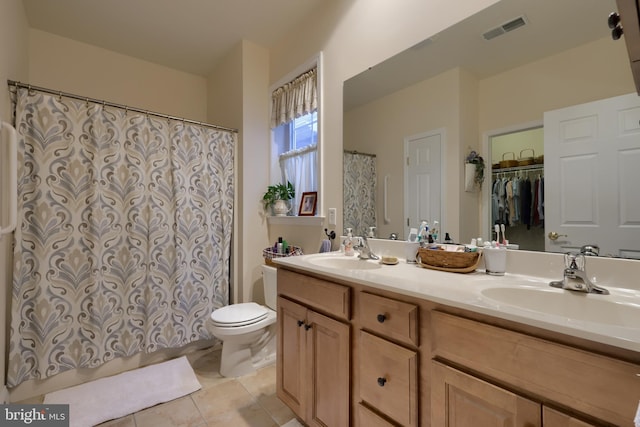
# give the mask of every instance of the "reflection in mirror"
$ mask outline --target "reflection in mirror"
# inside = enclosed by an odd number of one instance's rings
[[[345,150],[343,160],[343,203],[344,207],[343,222],[345,230],[351,228],[355,236],[368,236],[370,227],[376,227],[376,194],[377,190],[376,155]]]
[[[501,240],[495,234],[495,224],[504,224],[508,233],[506,239],[518,245],[519,249],[527,250],[544,251],[545,246],[544,225],[544,193],[543,189],[544,169],[544,154],[543,127],[536,127],[489,137],[491,156],[491,191],[491,226],[488,231],[494,240]]]
[[[378,187],[376,201],[377,235],[384,238],[394,231],[404,240],[408,216],[405,211],[406,199],[416,195],[406,193],[404,178],[406,159],[402,145],[407,137],[444,128],[442,178],[443,220],[448,221],[441,233],[449,232],[456,241],[466,242],[475,236],[490,240],[492,175],[488,172],[481,190],[474,193],[464,192],[463,160],[470,150],[479,151],[490,167],[492,162],[489,136],[529,127],[531,123],[542,124],[545,112],[597,100],[635,92],[624,41],[612,41],[607,24],[607,16],[617,8],[614,0],[541,0],[533,2],[522,0],[503,0],[473,16],[346,81],[344,85],[344,149],[377,154]],[[488,40],[483,35],[499,33],[501,26],[520,17],[525,25]],[[388,181],[387,205],[389,224],[382,220],[382,177]],[[559,209],[547,204],[544,209]]]

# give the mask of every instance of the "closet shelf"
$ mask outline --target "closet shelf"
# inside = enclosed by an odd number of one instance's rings
[[[536,164],[532,165],[520,166],[504,168],[496,169],[492,169],[492,174],[496,174],[505,172],[524,171],[529,171],[544,170],[544,165],[542,164]]]

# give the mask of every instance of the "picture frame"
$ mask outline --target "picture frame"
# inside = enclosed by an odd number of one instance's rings
[[[301,216],[314,216],[316,212],[317,198],[317,192],[304,192],[301,199],[298,215]]]

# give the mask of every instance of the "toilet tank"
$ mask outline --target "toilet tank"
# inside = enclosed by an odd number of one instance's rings
[[[277,291],[277,268],[266,265],[262,265],[263,278],[263,282],[265,302],[268,307],[276,311]]]

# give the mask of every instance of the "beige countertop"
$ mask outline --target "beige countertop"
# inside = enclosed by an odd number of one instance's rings
[[[528,255],[522,251],[512,251],[519,253],[510,255],[507,273],[503,276],[488,276],[482,269],[466,274],[443,272],[423,268],[400,259],[397,265],[385,265],[373,260],[361,260],[336,252],[273,259],[277,265],[361,284],[376,289],[380,289],[484,314],[634,351],[640,352],[640,290],[632,287],[613,286],[598,282],[610,291],[610,295],[587,294],[553,288],[548,285],[550,281],[562,278],[561,258],[542,255]],[[618,270],[625,269],[633,272],[640,268],[640,262],[635,261],[630,264],[616,264]],[[529,272],[538,271],[541,277],[510,271],[518,269]],[[540,260],[544,260],[543,265],[535,266]],[[344,268],[336,266],[344,264]]]

